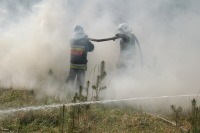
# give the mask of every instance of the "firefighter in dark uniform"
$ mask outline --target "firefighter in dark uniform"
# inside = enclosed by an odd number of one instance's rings
[[[84,32],[83,28],[79,25],[75,25],[74,28],[74,34],[71,40],[70,41],[71,48],[70,67],[69,75],[66,82],[69,83],[74,83],[76,77],[77,77],[77,81],[76,86],[77,87],[83,86],[85,81],[85,72],[87,68],[87,54],[88,52],[92,52],[94,50],[94,46],[89,40],[87,36]]]
[[[119,25],[117,29],[118,29],[119,33],[116,34],[116,38],[120,38],[120,54],[119,59],[117,65],[117,67],[121,69],[125,69],[129,66],[130,67],[134,67],[136,62],[136,47],[137,45],[141,58],[141,64],[142,62],[142,55],[140,45],[138,40],[136,36],[132,33],[132,29],[125,23],[123,23]]]
[[[136,36],[132,33],[132,29],[125,23],[123,23],[119,25],[117,29],[120,32],[113,37],[101,39],[97,39],[89,38],[89,40],[97,42],[109,41],[111,40],[115,41],[116,39],[120,39],[120,54],[119,59],[117,64],[117,68],[120,69],[127,69],[127,67],[131,67],[131,68],[135,67],[136,63],[136,57],[140,56],[139,59],[141,63],[141,67],[143,64],[142,50],[141,50],[139,42]]]

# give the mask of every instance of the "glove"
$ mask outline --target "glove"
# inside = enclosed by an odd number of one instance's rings
[[[120,34],[118,33],[114,35],[117,36],[115,37],[119,38]]]
[[[114,36],[116,36],[116,38],[122,38],[122,34],[118,33]]]

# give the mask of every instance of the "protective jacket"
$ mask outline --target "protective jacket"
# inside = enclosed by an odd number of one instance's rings
[[[121,38],[120,41],[120,47],[121,55],[123,56],[127,56],[124,58],[127,58],[134,57],[136,50],[135,52],[136,48],[136,43],[139,43],[135,35],[131,33],[129,34],[117,34],[116,36]]]
[[[135,61],[136,57],[136,45],[138,44],[139,47],[139,43],[135,35],[131,33],[119,33],[115,35],[117,36],[115,37],[121,38],[120,41],[120,54],[119,59],[117,65],[117,67],[122,68],[126,68],[128,66],[135,66],[136,60]]]
[[[74,38],[70,40],[71,50],[71,57],[70,61],[71,63],[70,68],[75,69],[81,69],[86,70],[87,68],[87,52],[90,52],[94,50],[94,45],[89,41],[90,40],[86,37],[82,38],[78,38],[80,39]]]

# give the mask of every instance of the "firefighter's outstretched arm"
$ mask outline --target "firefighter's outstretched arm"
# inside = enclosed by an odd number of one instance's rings
[[[113,36],[115,37],[106,38],[102,39],[99,39],[87,38],[91,41],[100,42],[113,40],[114,41],[120,37]]]
[[[128,35],[124,34],[117,33],[116,36],[118,38],[120,38],[127,42],[131,39],[130,38]]]

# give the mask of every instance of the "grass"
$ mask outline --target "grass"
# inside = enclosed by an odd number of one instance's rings
[[[42,110],[22,111],[17,112],[8,114],[0,114],[0,126],[1,132],[18,132],[22,133],[26,132],[45,133],[57,133],[61,132],[72,133],[72,132],[77,133],[142,133],[181,133],[180,129],[152,115],[150,115],[144,111],[135,107],[131,107],[122,102],[117,104],[103,104],[82,106],[78,105],[73,107],[68,107],[50,108]],[[1,110],[3,109],[14,108],[37,105],[45,105],[47,100],[51,99],[48,104],[58,103],[58,101],[51,97],[47,97],[39,99],[34,95],[34,91],[21,89],[10,89],[0,88],[0,106]],[[192,128],[189,120],[189,114],[187,117],[184,113],[180,113],[178,121],[181,127],[182,126],[186,128]],[[166,118],[170,120],[176,121],[173,113],[170,115],[166,115]]]

